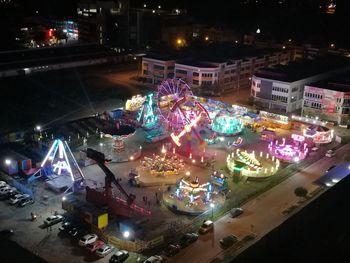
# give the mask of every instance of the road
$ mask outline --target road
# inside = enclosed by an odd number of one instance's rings
[[[243,207],[245,211],[240,217],[233,219],[227,215],[215,222],[214,228],[214,232],[199,237],[198,241],[183,250],[167,262],[187,262],[200,263],[209,262],[216,257],[220,257],[223,251],[219,245],[219,240],[230,233],[237,235],[240,239],[253,231],[257,235],[257,239],[261,238],[288,218],[281,212],[299,199],[293,194],[296,187],[302,186],[310,191],[315,186],[313,182],[324,174],[324,173],[331,165],[343,162],[343,156],[350,151],[350,143],[336,151],[336,156],[332,158],[324,157],[303,170],[298,172],[281,183],[258,197],[246,203]]]

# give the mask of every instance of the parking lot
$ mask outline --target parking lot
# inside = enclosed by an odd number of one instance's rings
[[[61,207],[60,196],[56,196],[42,188],[42,193],[36,192],[35,204],[29,204],[23,207],[19,207],[9,204],[9,200],[4,200],[0,201],[0,212],[1,229],[14,229],[14,234],[9,238],[21,246],[29,250],[34,254],[39,256],[50,262],[108,262],[113,252],[103,258],[99,258],[96,254],[89,252],[86,248],[78,246],[79,236],[74,238],[64,234],[60,233],[59,228],[62,222],[48,226],[44,225],[44,220],[48,217],[55,214],[56,210],[60,214],[65,214]],[[131,252],[129,258],[124,262],[142,262],[145,258]],[[46,203],[38,197],[46,194],[50,202]],[[38,217],[32,222],[31,213],[35,213]],[[13,250],[9,256],[17,251]],[[9,262],[14,262],[8,258]],[[17,255],[11,255],[14,257]]]

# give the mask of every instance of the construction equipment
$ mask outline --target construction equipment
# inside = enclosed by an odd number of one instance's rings
[[[142,214],[150,215],[149,211],[135,205],[134,203],[136,196],[132,194],[128,194],[120,184],[113,173],[109,169],[105,164],[108,160],[107,161],[104,154],[95,150],[88,148],[86,151],[87,157],[93,159],[102,170],[105,174],[105,185],[104,189],[94,189],[87,186],[86,189],[86,200],[97,205],[104,206],[108,206],[108,211],[110,215],[115,216],[131,217],[132,211],[136,211]],[[112,189],[112,183],[114,184],[126,200],[113,196]]]

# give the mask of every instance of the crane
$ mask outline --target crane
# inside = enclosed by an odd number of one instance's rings
[[[102,169],[106,176],[105,178],[105,182],[106,196],[110,197],[111,195],[111,191],[112,187],[111,184],[113,183],[124,196],[126,198],[128,206],[133,204],[136,197],[136,196],[132,194],[128,194],[124,189],[119,183],[115,176],[105,164],[108,160],[106,159],[104,154],[93,149],[89,148],[87,148],[86,153],[88,158],[90,158],[96,161],[97,165]]]

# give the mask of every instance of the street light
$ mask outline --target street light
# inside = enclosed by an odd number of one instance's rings
[[[213,210],[215,206],[214,203],[210,203],[210,205],[212,212],[212,220],[213,218]]]
[[[40,131],[41,130],[41,126],[39,125],[37,125],[35,129],[38,131]]]
[[[5,159],[5,165],[9,166],[11,164],[11,160],[9,159]]]
[[[124,231],[123,233],[123,237],[127,239],[130,235],[130,232],[128,231]]]
[[[259,27],[256,31],[257,34],[260,34],[261,32],[260,28]]]

